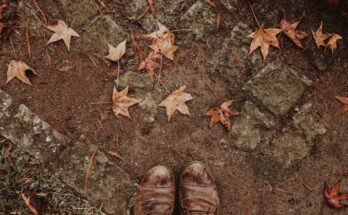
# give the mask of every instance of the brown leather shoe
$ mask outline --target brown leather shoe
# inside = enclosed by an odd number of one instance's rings
[[[155,166],[147,172],[146,176],[143,179],[139,186],[138,192],[136,194],[134,210],[136,215],[172,215],[174,207],[175,193],[175,187],[174,178],[172,173],[169,169],[164,166]]]
[[[219,199],[216,185],[207,167],[203,163],[195,161],[186,166],[181,175],[180,180],[180,190],[179,197],[182,215],[219,215],[218,207],[219,209]]]

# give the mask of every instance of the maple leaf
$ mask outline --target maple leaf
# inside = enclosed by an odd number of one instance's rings
[[[261,47],[261,51],[264,61],[267,57],[269,52],[269,47],[272,46],[279,48],[279,42],[276,36],[278,34],[283,30],[276,28],[263,29],[263,23],[260,28],[255,32],[254,32],[246,37],[253,38],[250,47],[249,55],[250,54],[255,51],[258,47]]]
[[[142,100],[135,99],[127,96],[128,92],[128,86],[127,86],[120,92],[118,92],[116,88],[114,88],[112,98],[113,105],[112,108],[115,115],[116,116],[118,116],[120,114],[129,118],[130,119],[131,118],[129,114],[128,109],[129,107],[140,102]]]
[[[158,26],[159,30],[145,36],[151,38],[155,40],[155,43],[151,45],[150,46],[151,49],[162,54],[167,58],[171,60],[174,60],[174,53],[178,48],[178,46],[174,45],[175,39],[175,37],[173,33],[165,26],[157,21]]]
[[[334,52],[334,51],[337,47],[337,42],[338,40],[342,40],[342,37],[340,35],[336,34],[332,34],[327,43],[326,46],[331,49],[332,53]]]
[[[161,54],[152,50],[150,50],[148,57],[145,58],[140,64],[138,68],[138,70],[146,69],[146,70],[148,74],[151,78],[153,80],[154,71],[159,68],[160,68],[161,64]]]
[[[63,40],[69,51],[70,51],[70,46],[71,38],[72,36],[79,37],[80,37],[78,33],[77,33],[71,28],[62,20],[58,20],[58,23],[55,25],[49,25],[45,27],[48,28],[48,29],[55,32],[51,37],[47,43],[47,44],[61,40]]]
[[[301,20],[301,18],[298,18],[289,22],[284,18],[281,20],[280,27],[286,36],[294,42],[298,47],[303,48],[303,47],[300,41],[301,40],[308,36],[307,33],[302,31],[296,30],[297,26],[300,24]]]
[[[166,107],[166,113],[169,121],[174,114],[177,109],[181,114],[190,115],[189,109],[185,103],[187,101],[189,101],[193,99],[192,95],[187,93],[183,93],[186,88],[186,86],[183,86],[178,89],[172,92],[172,94],[170,95],[157,106]]]
[[[7,79],[6,84],[16,77],[17,78],[21,81],[27,84],[31,85],[31,83],[27,76],[26,75],[26,71],[29,70],[33,72],[33,73],[37,75],[37,74],[34,69],[30,67],[26,64],[24,62],[20,61],[11,60],[8,66],[7,75]]]
[[[229,117],[232,116],[238,116],[239,114],[238,112],[232,109],[229,109],[229,105],[230,106],[236,101],[234,100],[228,100],[220,105],[220,107],[216,107],[209,110],[206,114],[206,116],[211,116],[211,119],[209,127],[211,128],[219,122],[225,126],[229,131],[231,127],[231,123]]]
[[[336,96],[337,99],[341,102],[343,106],[342,107],[342,112],[348,112],[348,97]]]
[[[109,50],[109,54],[104,58],[106,58],[112,61],[118,61],[123,57],[126,52],[126,40],[125,40],[118,44],[118,46],[116,48],[112,46],[112,45],[108,43]]]
[[[324,186],[324,195],[326,199],[328,204],[332,207],[337,208],[341,208],[348,207],[348,204],[345,204],[340,201],[348,200],[348,193],[340,193],[340,180],[330,187],[326,184]]]
[[[325,40],[326,40],[332,35],[328,34],[322,33],[323,29],[323,23],[321,22],[320,26],[317,30],[316,32],[312,31],[312,34],[318,49],[322,46],[326,47]]]

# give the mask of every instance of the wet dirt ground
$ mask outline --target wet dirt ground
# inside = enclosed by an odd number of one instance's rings
[[[176,113],[168,123],[164,108],[158,107],[154,122],[146,122],[144,110],[136,106],[130,108],[131,119],[116,117],[110,113],[99,132],[95,132],[100,113],[110,106],[112,91],[115,84],[117,65],[102,59],[107,53],[106,47],[102,53],[95,50],[83,51],[74,44],[79,40],[83,40],[85,29],[77,24],[74,29],[81,34],[81,38],[73,38],[69,53],[62,41],[46,46],[48,39],[52,33],[46,30],[39,36],[30,36],[32,58],[28,57],[27,51],[26,28],[20,27],[5,32],[0,45],[0,88],[12,96],[16,104],[24,104],[64,135],[76,140],[82,135],[87,136],[104,151],[115,150],[124,158],[108,157],[138,182],[150,167],[161,164],[170,167],[177,176],[184,165],[193,160],[201,160],[209,165],[215,177],[221,201],[221,214],[347,214],[347,209],[332,209],[324,204],[323,189],[324,182],[331,184],[341,178],[343,191],[348,191],[348,181],[344,176],[335,174],[336,169],[348,168],[348,145],[348,114],[340,112],[340,104],[335,96],[348,96],[347,35],[347,18],[340,7],[328,6],[323,2],[304,3],[279,1],[255,1],[251,3],[259,20],[265,22],[267,27],[277,26],[285,13],[289,20],[302,16],[303,20],[299,28],[309,33],[302,51],[282,35],[280,38],[282,50],[271,48],[269,57],[265,62],[257,61],[254,65],[249,63],[252,56],[261,57],[258,50],[250,56],[240,55],[242,49],[248,49],[248,44],[230,48],[232,53],[236,52],[242,68],[222,66],[222,59],[214,59],[235,26],[240,22],[247,25],[250,31],[256,31],[257,25],[247,2],[229,1],[234,9],[229,10],[221,1],[213,1],[216,7],[202,0],[204,5],[193,18],[182,19],[197,1],[175,1],[180,6],[167,18],[159,12],[158,19],[174,31],[179,48],[173,62],[165,60],[161,79],[165,88],[155,80],[151,89],[145,89],[158,105],[168,94],[166,87],[170,92],[184,85],[194,99],[187,103],[191,113],[189,117]],[[210,109],[229,99],[237,99],[232,107],[241,113],[246,101],[251,101],[263,113],[275,119],[276,125],[269,131],[260,131],[270,136],[269,143],[290,122],[296,109],[306,103],[312,103],[311,115],[327,129],[326,133],[315,137],[307,154],[289,167],[272,161],[259,162],[268,151],[263,151],[261,142],[253,149],[236,146],[236,138],[221,125],[208,129],[210,118],[203,115]],[[244,89],[245,83],[256,75],[261,69],[275,61],[293,67],[299,75],[306,75],[312,82],[304,91],[286,114],[278,115],[273,113],[257,98]],[[94,16],[108,15],[121,27],[126,35],[142,35],[148,30],[146,23],[129,21],[129,13],[136,12],[128,8],[129,1],[90,1],[100,8]],[[332,55],[329,50],[316,50],[311,34],[319,25],[322,20],[326,31],[340,34],[344,38],[337,51]],[[32,87],[15,80],[5,85],[7,65],[11,59],[22,60],[35,69],[39,76],[30,76]],[[51,24],[57,19],[64,19],[71,24],[69,13],[61,1],[36,1]],[[131,71],[137,72],[139,61],[128,43],[129,51],[120,63],[122,76]],[[13,1],[10,9],[18,14],[16,26],[20,26],[25,18],[18,10],[19,1]],[[48,8],[53,7],[49,2],[57,3],[58,10],[55,14]],[[38,17],[42,20],[42,15],[31,1],[29,1]],[[193,32],[196,26],[208,26],[198,33]],[[137,88],[130,88],[130,95],[137,96]],[[154,5],[159,11],[166,3],[161,2]],[[146,43],[140,42],[145,54],[147,49]],[[240,73],[228,73],[236,68]],[[322,58],[321,63],[317,63],[316,58]],[[319,69],[321,64],[325,65],[326,69]],[[152,22],[152,28],[156,29],[156,24]],[[203,21],[213,19],[213,23]],[[198,38],[201,32],[204,38]],[[211,12],[198,14],[207,10]]]

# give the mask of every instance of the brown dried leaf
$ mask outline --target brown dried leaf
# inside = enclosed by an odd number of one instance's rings
[[[335,97],[343,104],[341,105],[343,105],[341,110],[343,111],[341,112],[348,112],[348,97],[338,96]]]
[[[112,61],[118,61],[123,57],[126,52],[126,39],[119,44],[118,45],[116,48],[112,46],[112,45],[108,43],[109,50],[109,54],[104,58],[106,58]]]
[[[176,90],[157,106],[166,107],[166,113],[169,121],[174,114],[177,109],[181,114],[190,115],[189,109],[185,103],[187,101],[189,101],[193,99],[192,95],[187,93],[183,93],[186,88],[186,86],[183,86]]]
[[[325,40],[327,40],[331,35],[332,34],[327,34],[323,33],[325,34],[322,33],[323,29],[323,24],[322,21],[319,28],[318,28],[316,32],[312,31],[312,34],[318,49],[322,46],[326,47]]]
[[[229,105],[230,106],[236,101],[234,100],[229,100],[220,105],[220,107],[216,107],[209,110],[205,115],[207,116],[211,116],[211,119],[209,127],[211,128],[219,122],[225,126],[229,131],[231,127],[232,126],[229,117],[232,116],[238,116],[239,114],[238,112],[232,109],[229,109]]]
[[[300,24],[301,20],[301,18],[298,18],[289,22],[285,19],[285,18],[281,20],[280,27],[286,36],[294,42],[298,47],[303,48],[303,47],[300,41],[301,40],[308,36],[307,33],[302,31],[296,30],[297,26]]]
[[[45,27],[48,28],[48,29],[55,32],[51,37],[47,43],[47,44],[61,40],[63,40],[69,51],[70,51],[70,46],[71,38],[72,36],[79,37],[80,37],[78,33],[77,33],[71,28],[62,20],[58,20],[58,23],[55,25],[49,25]]]
[[[152,50],[150,50],[148,57],[145,58],[140,64],[138,68],[138,70],[146,69],[146,70],[148,74],[151,78],[153,81],[153,77],[155,70],[160,68],[161,66],[161,54]]]
[[[276,28],[274,28],[264,29],[262,24],[259,30],[258,30],[247,36],[248,37],[253,38],[252,42],[251,42],[249,54],[250,54],[255,51],[258,47],[261,47],[261,52],[264,60],[266,59],[269,53],[269,47],[272,46],[279,48],[279,42],[276,36],[278,34],[283,30]]]
[[[343,39],[342,36],[341,36],[337,34],[332,34],[330,38],[329,39],[329,40],[326,45],[332,52],[332,54],[337,47],[337,42],[338,40],[342,40]]]
[[[112,108],[114,113],[117,118],[119,114],[120,114],[129,118],[130,119],[131,118],[129,114],[128,109],[129,107],[140,102],[141,100],[136,99],[128,97],[127,95],[128,93],[128,86],[125,86],[127,87],[120,92],[119,93],[115,87],[114,89],[112,99],[113,104]]]
[[[329,206],[336,208],[341,208],[348,207],[348,204],[341,202],[348,199],[348,193],[340,193],[340,180],[333,185],[330,187],[325,184],[324,187],[324,195],[326,199]]]
[[[160,53],[164,55],[167,59],[174,60],[174,53],[178,48],[178,46],[174,45],[175,40],[175,36],[174,35],[167,27],[162,24],[158,22],[157,22],[159,29],[159,30],[145,36],[151,38],[155,40],[155,44],[150,45],[150,48],[154,50],[156,53]]]
[[[34,69],[30,67],[26,64],[24,62],[20,61],[11,60],[8,66],[7,75],[7,79],[6,84],[16,77],[17,78],[21,81],[27,84],[31,85],[31,83],[27,76],[26,75],[26,71],[29,70],[33,72],[33,73],[37,75],[37,74]]]

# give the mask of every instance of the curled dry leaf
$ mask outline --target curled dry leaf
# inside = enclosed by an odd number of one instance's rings
[[[125,40],[118,44],[118,46],[116,48],[110,44],[108,43],[109,50],[109,54],[104,58],[106,58],[112,61],[118,61],[125,55],[126,51],[126,40]]]
[[[330,187],[326,184],[324,186],[324,195],[326,199],[329,206],[336,208],[341,208],[348,207],[348,203],[344,203],[343,201],[348,200],[348,193],[340,193],[340,180]]]
[[[116,88],[114,88],[113,93],[112,100],[113,104],[112,108],[114,113],[116,117],[120,114],[129,118],[130,119],[131,118],[129,114],[128,108],[133,105],[138,103],[142,100],[135,99],[127,96],[128,92],[128,86],[125,86],[127,87],[120,92],[118,92]]]
[[[348,112],[348,97],[338,96],[335,97],[341,102],[343,106],[342,107],[342,112]]]
[[[232,109],[229,109],[229,105],[230,106],[236,101],[234,100],[229,100],[220,105],[220,107],[216,107],[209,110],[206,114],[207,116],[211,116],[211,119],[209,127],[211,128],[219,122],[223,125],[229,130],[230,130],[231,126],[232,126],[229,118],[231,116],[238,116],[239,114],[238,112]]]
[[[80,37],[78,33],[77,33],[71,28],[62,20],[58,20],[58,23],[55,25],[49,25],[45,27],[48,28],[48,29],[55,32],[51,37],[47,43],[47,44],[61,40],[63,40],[69,51],[70,51],[70,46],[71,38],[72,36],[79,37]]]
[[[159,29],[159,30],[145,36],[146,37],[154,39],[154,44],[150,45],[150,48],[154,50],[157,54],[157,52],[162,54],[167,58],[171,60],[174,60],[174,53],[178,48],[178,46],[174,45],[175,41],[175,37],[173,33],[165,26],[161,23],[157,22]]]
[[[303,47],[300,41],[301,40],[308,36],[307,33],[302,31],[296,30],[297,26],[300,24],[301,20],[301,18],[298,18],[289,22],[285,19],[285,18],[281,20],[280,27],[284,34],[295,43],[297,47],[303,48]]]
[[[155,70],[160,68],[161,66],[161,54],[152,50],[150,50],[149,54],[140,64],[138,68],[138,70],[146,69],[146,70],[148,74],[151,78],[153,81],[153,77]]]
[[[269,53],[269,47],[272,46],[279,48],[279,42],[276,36],[278,34],[283,30],[276,28],[274,28],[264,29],[264,25],[262,23],[262,26],[255,32],[254,32],[246,37],[253,38],[250,47],[249,55],[250,54],[255,51],[258,47],[261,47],[261,52],[264,60],[266,59]]]
[[[336,34],[332,34],[330,38],[329,39],[329,40],[326,45],[332,52],[332,54],[337,47],[337,42],[338,40],[342,40],[343,39],[340,35]]]
[[[31,83],[27,76],[26,75],[26,71],[30,70],[32,72],[37,75],[37,74],[34,69],[30,67],[26,64],[24,62],[20,61],[11,60],[8,66],[7,75],[7,79],[6,84],[12,80],[13,78],[17,78],[21,81],[27,84],[31,85]]]
[[[323,33],[323,23],[321,22],[320,26],[317,30],[316,32],[312,31],[312,34],[318,49],[322,46],[326,47],[325,40],[327,40],[330,36],[330,34]]]
[[[186,88],[186,86],[183,86],[176,90],[157,106],[166,107],[166,113],[169,121],[174,114],[177,109],[181,114],[190,115],[189,109],[185,103],[187,101],[189,101],[193,99],[192,95],[184,92],[184,91]]]

